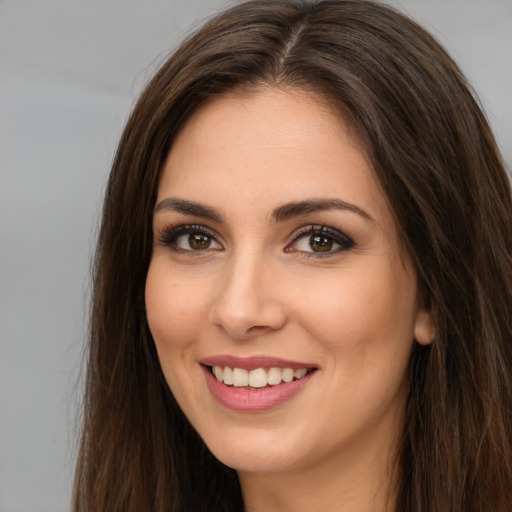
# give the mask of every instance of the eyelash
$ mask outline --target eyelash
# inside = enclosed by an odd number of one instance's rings
[[[285,252],[295,252],[290,248],[302,239],[309,237],[318,236],[328,239],[340,246],[334,250],[328,250],[323,253],[320,251],[298,251],[305,257],[327,257],[345,251],[352,249],[355,245],[353,240],[342,232],[329,226],[321,225],[309,225],[301,228],[294,233],[292,241],[285,247]],[[203,254],[209,250],[218,250],[207,248],[203,250],[186,249],[180,248],[175,245],[177,240],[180,236],[193,234],[204,236],[220,245],[215,238],[215,233],[202,225],[183,224],[176,226],[168,226],[163,229],[159,239],[160,243],[170,248],[173,252],[197,256]]]
[[[313,236],[317,236],[329,239],[340,246],[337,249],[324,252],[318,251],[299,251],[306,257],[327,257],[352,249],[355,244],[353,240],[342,232],[337,229],[323,225],[310,225],[299,229],[294,235],[292,242],[285,249],[286,252],[293,252],[287,249],[301,240],[309,237],[311,246],[311,239]]]
[[[183,235],[189,235],[193,234],[205,236],[212,240],[216,241],[214,232],[201,225],[182,224],[184,225],[172,226],[168,226],[163,229],[160,237],[159,238],[160,243],[168,247],[173,251],[179,253],[184,253],[196,256],[205,251],[189,249],[184,249],[180,248],[175,245],[178,238]]]

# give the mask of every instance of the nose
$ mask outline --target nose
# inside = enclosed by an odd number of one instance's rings
[[[287,319],[285,306],[280,287],[279,271],[260,256],[252,255],[248,257],[243,257],[226,264],[219,279],[220,283],[210,310],[209,322],[233,339],[240,340],[249,340],[280,329],[285,325]]]

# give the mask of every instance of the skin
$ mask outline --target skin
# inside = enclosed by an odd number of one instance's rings
[[[413,343],[431,343],[431,315],[417,304],[417,278],[407,255],[400,247],[391,210],[357,141],[345,123],[315,96],[303,91],[262,87],[216,97],[197,111],[180,131],[166,160],[159,185],[154,218],[154,248],[146,283],[147,315],[165,377],[180,406],[213,453],[226,464],[238,470],[247,511],[380,511],[393,506],[393,461],[407,394],[407,367]],[[218,354],[244,356],[263,355],[304,362],[318,369],[297,395],[277,408],[255,413],[239,412],[223,407],[209,392],[199,360]],[[354,206],[349,209],[334,208],[298,214],[276,221],[271,214],[284,204],[312,199],[337,199]],[[328,226],[351,238],[353,244],[333,244],[329,252],[315,252],[307,226],[313,225]],[[212,235],[203,239],[208,248],[191,248],[188,232],[162,242],[170,228],[182,225],[204,225]],[[222,218],[208,219],[200,212],[179,212],[165,204],[167,197],[193,201],[213,209]],[[328,248],[332,239],[323,234]]]

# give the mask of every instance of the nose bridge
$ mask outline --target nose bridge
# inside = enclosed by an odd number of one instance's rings
[[[214,302],[211,309],[211,322],[223,330],[231,337],[235,339],[248,339],[281,328],[286,321],[284,308],[279,296],[278,281],[275,267],[263,251],[255,249],[236,252],[227,260],[219,279],[219,285]]]

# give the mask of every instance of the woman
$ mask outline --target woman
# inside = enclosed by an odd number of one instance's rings
[[[143,93],[125,129],[110,176],[96,261],[84,427],[76,475],[75,510],[114,511],[356,510],[361,511],[510,511],[512,504],[511,398],[512,336],[512,207],[510,186],[492,134],[460,70],[432,38],[404,16],[377,3],[355,0],[337,0],[314,3],[254,1],[235,6],[207,24],[167,61]]]

